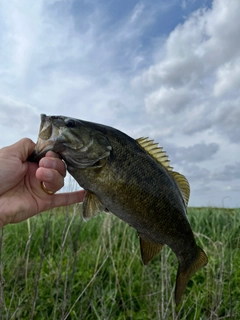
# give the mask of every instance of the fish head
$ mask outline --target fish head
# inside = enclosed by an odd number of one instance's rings
[[[68,166],[72,166],[73,168],[100,167],[104,165],[111,152],[112,148],[106,136],[101,132],[95,128],[93,123],[88,122],[69,117],[59,116],[49,116],[42,114],[40,128],[38,138],[34,152],[30,157],[30,161],[38,162],[50,150],[58,153]]]

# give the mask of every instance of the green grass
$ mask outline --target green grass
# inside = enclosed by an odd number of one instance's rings
[[[115,319],[119,320],[167,319],[240,319],[240,209],[232,210],[208,208],[189,208],[188,215],[198,243],[208,255],[209,264],[195,274],[189,282],[180,306],[176,309],[173,297],[177,266],[177,259],[168,246],[145,267],[142,263],[140,257],[139,242],[136,231],[112,215],[102,214],[86,223],[82,221],[80,205],[67,208],[55,209],[20,224],[6,226],[0,233],[0,319],[79,319]]]

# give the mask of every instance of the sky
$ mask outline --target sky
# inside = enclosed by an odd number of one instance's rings
[[[0,1],[0,148],[11,144],[26,136],[36,142],[40,123],[40,114],[68,116],[112,126],[137,139],[142,136],[151,138],[166,150],[174,170],[184,174],[189,181],[191,189],[189,206],[240,207],[240,41],[240,0],[124,0],[20,0]]]

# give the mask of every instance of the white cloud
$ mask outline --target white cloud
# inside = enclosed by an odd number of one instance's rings
[[[213,178],[217,180],[227,181],[232,180],[239,180],[240,178],[240,163],[239,161],[232,164],[228,164],[223,167],[220,171],[215,171],[213,174]]]
[[[32,106],[20,101],[17,101],[12,98],[0,96],[0,114],[1,124],[4,126],[13,128],[15,127],[19,129],[21,128],[25,128],[32,127],[32,122],[33,124],[36,120],[36,116],[38,115],[36,108],[32,107]]]
[[[236,143],[236,147],[238,148],[240,139],[240,128],[239,124],[240,120],[240,97],[235,98],[237,99],[229,99],[221,103],[219,110],[216,111],[216,121],[215,125],[219,133],[220,133],[225,137],[226,137],[232,142]]]
[[[145,109],[153,121],[153,125],[159,127],[159,132],[167,132],[166,138],[174,144],[170,150],[171,156],[180,170],[185,173],[192,184],[198,191],[201,185],[209,186],[208,196],[216,201],[214,194],[216,190],[215,180],[218,180],[219,195],[224,199],[224,188],[219,181],[231,181],[238,174],[236,162],[236,154],[240,154],[239,142],[240,138],[239,124],[240,120],[240,102],[239,97],[240,75],[240,44],[239,40],[240,28],[240,1],[232,0],[227,3],[223,0],[214,0],[211,9],[201,9],[191,15],[185,22],[174,29],[166,40],[159,56],[155,56],[155,63],[147,68],[133,79],[132,84],[133,89],[140,88],[144,94]],[[235,143],[235,151],[232,150],[231,143]],[[236,202],[236,197],[232,200]]]
[[[227,62],[219,67],[216,73],[216,81],[214,85],[214,94],[216,97],[220,97],[224,95],[225,94],[232,94],[236,93],[239,94],[240,80],[240,59],[239,57],[229,62]]]
[[[158,114],[158,113],[163,114],[166,112],[176,113],[183,112],[187,108],[189,104],[194,98],[194,93],[189,90],[188,91],[185,87],[183,90],[179,90],[172,88],[161,87],[158,91],[152,93],[147,97],[145,101],[146,109],[147,112]]]
[[[130,22],[133,23],[140,18],[141,15],[144,9],[144,5],[141,3],[139,3],[135,6],[130,19]]]
[[[167,118],[173,113],[180,113],[179,118],[174,120],[177,125],[183,127],[183,131],[190,134],[215,127],[218,132],[224,134],[224,124],[229,132],[228,137],[232,139],[231,129],[226,118],[221,117],[224,100],[219,100],[223,94],[228,94],[227,102],[230,107],[238,104],[238,88],[240,84],[240,70],[239,66],[240,44],[239,40],[240,22],[238,18],[240,11],[240,2],[236,0],[229,1],[227,6],[225,0],[215,0],[211,9],[202,9],[197,11],[184,22],[172,31],[165,44],[165,55],[141,74],[134,78],[132,83],[134,88],[141,87],[145,94],[145,107],[147,112],[158,113]]]
[[[0,96],[0,120],[1,118],[0,127],[0,133],[1,131],[0,140],[0,146],[11,144],[15,142],[22,137],[28,136],[34,140],[36,140],[36,133],[38,132],[39,124],[39,114],[37,109],[26,103],[8,97]]]
[[[240,7],[240,2],[237,0],[230,0],[227,6],[224,0],[215,0],[213,3],[213,10],[199,10],[195,13],[181,25],[178,26],[170,35],[166,42],[165,49],[166,54],[164,59],[154,66],[152,66],[138,78],[134,80],[142,81],[142,85],[151,86],[156,82],[159,84],[159,80],[163,83],[175,86],[200,80],[203,76],[208,77],[210,72],[215,70],[215,68],[228,61],[228,59],[238,56],[240,52],[240,44],[237,40],[239,36],[240,22],[238,18]],[[233,20],[235,23],[228,23]]]
[[[168,35],[159,22],[165,13],[170,9],[181,10],[177,1],[157,2],[142,1],[134,6],[130,5],[125,15],[118,16],[118,12],[109,12],[110,2],[93,1],[85,2],[62,0],[41,0],[37,2],[12,0],[0,3],[0,111],[1,123],[0,128],[4,135],[0,140],[2,146],[26,135],[32,137],[37,134],[40,113],[68,115],[113,126],[135,137],[148,136],[161,144],[170,156],[173,166],[189,178],[193,195],[190,199],[190,204],[198,203],[197,194],[201,195],[201,202],[206,203],[203,197],[214,198],[216,184],[222,198],[226,190],[225,185],[238,187],[232,175],[228,176],[227,172],[237,170],[235,165],[239,156],[240,122],[239,106],[240,66],[240,2],[236,0],[214,0],[211,8],[202,8],[189,16]],[[186,8],[191,1],[182,1],[182,6]],[[217,173],[226,180],[215,178]],[[207,187],[208,193],[203,191],[203,186]],[[11,118],[8,112],[11,108]]]
[[[219,145],[216,143],[211,143],[207,144],[202,142],[188,147],[177,147],[175,150],[175,157],[177,161],[185,162],[190,163],[194,163],[201,162],[207,160],[209,161],[217,152],[219,149]]]

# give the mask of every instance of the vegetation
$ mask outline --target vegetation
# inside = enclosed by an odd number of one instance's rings
[[[139,241],[135,230],[112,215],[102,214],[86,223],[82,221],[80,205],[57,209],[40,215],[20,224],[9,225],[0,231],[0,319],[72,319],[107,319],[135,319],[240,319],[240,232],[240,209],[189,208],[188,215],[198,243],[205,251],[209,258],[209,264],[194,275],[188,285],[180,305],[176,309],[174,301],[174,290],[177,267],[177,260],[172,251],[166,246],[160,254],[144,267],[140,258]]]

